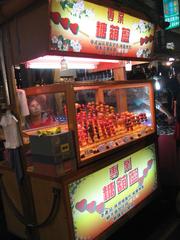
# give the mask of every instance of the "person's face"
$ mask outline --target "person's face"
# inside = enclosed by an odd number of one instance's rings
[[[41,114],[41,107],[39,103],[35,100],[32,100],[29,106],[29,110],[31,115],[36,116]]]

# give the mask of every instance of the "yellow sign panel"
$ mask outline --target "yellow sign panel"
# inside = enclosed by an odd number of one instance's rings
[[[109,8],[97,5],[96,4],[81,0],[52,0],[50,8],[51,9],[50,16],[51,37],[50,42],[50,50],[65,52],[71,52],[101,55],[139,58],[143,58],[147,59],[151,56],[153,44],[154,32],[154,25],[149,22],[129,15],[119,10],[119,11]]]
[[[75,235],[75,239],[79,239],[83,240],[90,239],[88,240],[95,239],[100,234],[114,223],[130,210],[152,193],[157,187],[157,173],[155,149],[155,145],[152,144],[106,167],[83,178],[77,180],[68,185],[70,198]]]

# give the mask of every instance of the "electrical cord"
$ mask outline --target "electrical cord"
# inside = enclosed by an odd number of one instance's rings
[[[61,193],[60,189],[54,188],[53,189],[53,200],[51,209],[47,218],[40,223],[38,224],[26,223],[24,216],[23,216],[15,206],[13,202],[7,193],[7,192],[2,179],[2,175],[0,175],[0,187],[1,191],[4,196],[9,207],[13,212],[16,217],[22,224],[26,226],[26,228],[32,228],[30,229],[37,228],[41,228],[46,226],[50,224],[55,218],[58,212],[60,204],[60,199]]]

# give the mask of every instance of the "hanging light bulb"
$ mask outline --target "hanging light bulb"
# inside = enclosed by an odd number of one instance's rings
[[[65,59],[64,57],[61,61],[61,71],[64,71],[68,69],[68,65],[66,60]]]
[[[128,71],[132,71],[132,65],[131,61],[127,61],[125,65],[125,70]]]

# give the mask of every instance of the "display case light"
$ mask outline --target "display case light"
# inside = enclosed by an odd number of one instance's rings
[[[58,63],[43,62],[30,62],[26,63],[26,68],[37,69],[60,69],[61,67],[61,63],[59,62],[60,63],[56,62]]]
[[[28,68],[35,69],[62,69],[60,70],[64,71],[68,69],[95,69],[96,67],[96,65],[95,64],[87,63],[67,63],[65,68],[65,64],[57,63],[43,63],[34,62],[26,64],[27,69]]]
[[[82,63],[84,64],[80,63],[68,63],[68,69],[95,69],[96,67],[96,65],[95,64],[87,63]]]
[[[64,57],[60,56],[46,55],[47,56],[40,57],[26,62],[26,67],[29,68],[39,68],[60,69],[64,70],[71,69],[94,69],[100,62],[111,63],[119,63],[119,60],[103,59],[84,58],[76,57]],[[62,62],[63,62],[67,63],[65,68],[65,64],[62,64]]]
[[[72,62],[72,61],[75,62],[79,62],[94,63],[104,62],[111,63],[119,63],[119,60],[105,59],[99,59],[89,58],[73,57],[64,57],[66,60]]]

